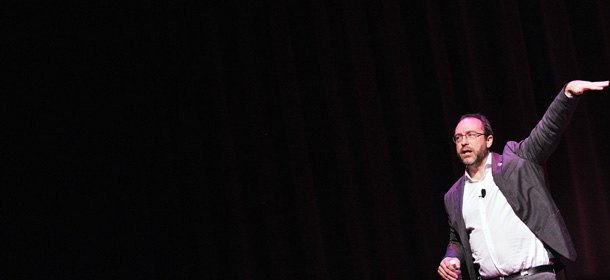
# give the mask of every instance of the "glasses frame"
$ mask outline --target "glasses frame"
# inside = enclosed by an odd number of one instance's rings
[[[465,137],[468,141],[472,141],[476,139],[476,137],[478,137],[482,135],[487,135],[484,133],[473,132],[469,132],[464,135],[460,134],[455,135],[452,137],[452,141],[457,144],[459,142],[463,140],[461,139]]]

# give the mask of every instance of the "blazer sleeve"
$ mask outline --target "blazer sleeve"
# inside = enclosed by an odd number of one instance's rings
[[[569,98],[564,94],[565,86],[564,86],[549,107],[537,125],[533,129],[528,137],[517,144],[514,150],[515,154],[520,157],[536,163],[541,164],[545,162],[558,145],[561,135],[565,130],[574,111],[580,97]]]
[[[455,258],[459,258],[459,254],[462,250],[462,245],[457,236],[453,227],[450,227],[450,239],[444,258],[450,257]]]
[[[449,227],[450,231],[449,238],[449,244],[447,245],[447,249],[444,257],[447,258],[447,257],[460,258],[463,251],[463,246],[459,234],[457,233],[456,226],[454,223],[455,218],[452,218],[452,215],[455,210],[455,206],[453,204],[451,199],[452,195],[448,194],[445,198],[445,209],[447,214]],[[450,192],[454,191],[453,187]],[[459,260],[463,261],[462,259]]]

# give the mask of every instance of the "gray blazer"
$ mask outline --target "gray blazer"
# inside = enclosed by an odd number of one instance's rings
[[[546,187],[543,164],[554,150],[558,143],[561,135],[567,126],[578,101],[578,97],[572,99],[567,97],[562,89],[545,113],[542,119],[531,132],[529,136],[520,142],[511,141],[506,144],[501,155],[496,153],[492,153],[492,172],[494,181],[516,214],[543,243],[554,257],[562,256],[573,261],[576,257],[576,252],[564,221],[549,192]],[[462,214],[462,207],[464,188],[464,175],[451,188],[446,194],[444,200],[450,228],[450,238],[445,257],[456,257],[460,259],[462,271],[462,277],[466,277],[464,269],[472,280],[477,278],[478,272],[474,265],[469,241],[469,237]]]

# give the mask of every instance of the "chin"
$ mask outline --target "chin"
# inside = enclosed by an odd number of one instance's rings
[[[459,157],[463,164],[467,166],[474,164],[476,160],[476,156],[470,156],[464,157],[460,154],[458,154]]]
[[[484,161],[487,157],[489,153],[490,152],[486,152],[478,154],[474,157],[470,157],[466,159],[462,159],[462,161],[466,166],[477,165]]]
[[[467,166],[473,165],[475,162],[475,161],[471,159],[466,159],[468,160],[462,160],[463,164]]]

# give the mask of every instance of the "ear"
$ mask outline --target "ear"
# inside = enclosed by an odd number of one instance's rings
[[[488,149],[492,146],[493,142],[493,135],[489,135],[488,137],[487,135],[486,144],[486,145]]]

